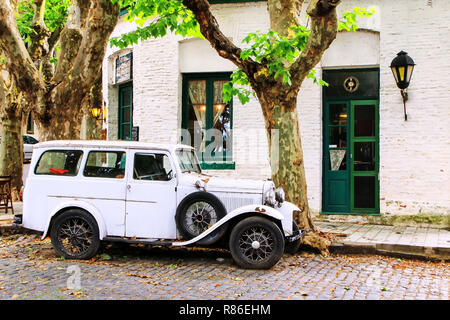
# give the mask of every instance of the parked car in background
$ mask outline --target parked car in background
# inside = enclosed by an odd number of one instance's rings
[[[24,143],[23,147],[24,157],[23,155],[24,162],[28,162],[31,161],[32,156],[33,152],[33,145],[38,143],[39,141],[32,136],[30,135],[23,135],[23,143]]]
[[[24,162],[28,162],[31,161],[33,150],[33,145],[38,143],[39,141],[32,136],[30,135],[23,135],[23,160]],[[1,135],[0,137],[0,142],[1,140]]]
[[[284,200],[284,191],[269,180],[224,179],[203,173],[193,148],[185,145],[159,145],[139,142],[117,141],[49,141],[36,144],[23,194],[23,215],[15,215],[15,225],[42,232],[42,239],[49,235],[58,255],[71,259],[88,259],[96,254],[101,241],[119,241],[152,245],[183,246],[193,245],[208,246],[221,242],[228,247],[234,260],[241,268],[268,269],[278,262],[284,251],[297,251],[303,233],[293,221],[293,213],[301,210],[295,205]]]

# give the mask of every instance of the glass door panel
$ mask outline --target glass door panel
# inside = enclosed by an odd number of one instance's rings
[[[354,207],[356,208],[371,209],[375,208],[375,198],[376,186],[375,188],[376,180],[375,182],[376,176],[353,176],[354,192]]]
[[[375,142],[354,142],[354,152],[353,157],[354,167],[354,171],[375,171],[376,166],[375,155]]]
[[[354,112],[354,136],[357,137],[370,136],[375,137],[375,105],[355,105]]]

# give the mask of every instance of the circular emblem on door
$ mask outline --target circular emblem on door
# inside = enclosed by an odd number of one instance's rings
[[[359,81],[356,77],[352,76],[345,78],[343,85],[346,91],[350,92],[351,93],[355,92],[359,87]]]

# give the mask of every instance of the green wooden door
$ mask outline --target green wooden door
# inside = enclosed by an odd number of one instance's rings
[[[119,87],[119,140],[131,140],[132,134],[131,135],[133,123],[133,89],[132,84],[127,84]]]
[[[324,132],[323,155],[323,211],[327,212],[344,213],[349,212],[350,207],[349,200],[349,188],[348,143],[349,138],[348,135],[349,130],[348,119],[348,114],[350,107],[349,101],[332,101],[325,104],[324,113]]]
[[[351,196],[350,201],[352,213],[379,213],[379,114],[378,101],[374,100],[363,100],[359,101],[351,101],[351,123],[350,146],[350,184],[351,188],[350,193]]]
[[[323,213],[360,213],[375,214],[379,213],[379,182],[378,178],[379,166],[379,119],[378,100],[338,100],[326,102],[324,107],[323,166]]]

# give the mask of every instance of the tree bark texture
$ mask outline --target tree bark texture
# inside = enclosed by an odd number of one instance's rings
[[[11,176],[12,194],[13,201],[18,200],[20,190],[23,184],[22,178],[23,166],[23,139],[22,134],[23,118],[23,114],[21,105],[23,102],[21,94],[18,94],[14,86],[7,82],[0,76],[0,117],[2,126],[1,129],[0,160],[0,176]]]
[[[45,25],[39,14],[35,14],[35,29],[39,32],[33,42],[37,41],[31,53],[27,51],[17,29],[13,10],[9,0],[0,0],[0,48],[4,53],[7,59],[7,70],[15,77],[18,89],[27,95],[27,100],[33,108],[35,119],[40,135],[39,139],[43,141],[59,139],[80,139],[81,122],[86,109],[83,105],[88,103],[91,90],[96,84],[110,35],[117,23],[119,12],[118,4],[114,4],[109,0],[73,0],[71,4],[77,8],[74,12],[79,14],[73,16],[62,30],[57,30],[52,34],[46,31]],[[59,40],[61,51],[56,70],[49,70],[44,63],[48,60],[54,46]],[[36,8],[43,5],[44,0],[35,0]]]
[[[32,43],[26,48],[18,29],[15,17],[16,0],[0,0],[0,52],[5,58],[5,67],[9,80],[15,86],[4,87],[0,99],[0,115],[2,122],[2,137],[0,155],[0,174],[13,176],[13,186],[16,191],[20,190],[22,183],[23,144],[22,131],[23,115],[32,112],[40,135],[39,140],[79,139],[82,118],[90,101],[91,90],[97,82],[109,37],[117,22],[119,13],[118,4],[112,4],[110,0],[71,0],[79,15],[70,17],[75,20],[66,23],[65,28],[57,28],[52,34],[46,27],[43,16],[46,0],[34,0],[35,13],[31,27],[34,32],[31,37]],[[61,49],[56,70],[50,62],[58,42]],[[15,99],[23,96],[23,100]]]

